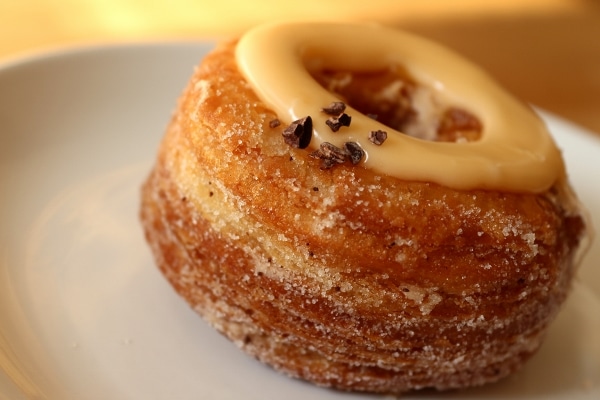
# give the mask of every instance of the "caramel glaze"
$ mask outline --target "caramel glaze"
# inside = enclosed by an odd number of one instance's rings
[[[365,152],[364,166],[384,174],[411,181],[433,182],[457,189],[485,189],[518,192],[543,192],[565,176],[564,167],[560,153],[543,123],[530,108],[514,98],[484,72],[448,49],[418,37],[385,27],[363,24],[300,23],[265,25],[250,31],[241,38],[236,50],[237,66],[262,101],[287,123],[309,115],[314,119],[314,137],[310,147],[315,148],[325,141],[342,147],[344,142],[357,142]],[[352,126],[334,133],[326,125],[327,116],[317,110],[339,99],[316,80],[311,72],[328,70],[341,71],[346,70],[363,73],[384,70],[392,66],[402,66],[419,85],[430,90],[435,101],[460,110],[467,110],[481,121],[483,128],[479,140],[451,142],[429,141],[404,134],[351,108],[348,112],[352,117]],[[366,138],[371,130],[385,130],[391,133],[384,147],[374,145]]]

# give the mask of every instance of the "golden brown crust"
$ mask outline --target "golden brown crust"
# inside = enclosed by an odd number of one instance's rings
[[[289,148],[280,137],[284,126],[270,128],[270,122],[278,117],[261,104],[237,71],[230,44],[221,45],[202,62],[185,90],[159,151],[156,166],[144,186],[141,213],[146,235],[162,271],[182,297],[204,318],[250,354],[292,376],[343,389],[383,392],[398,392],[427,387],[446,389],[490,383],[516,370],[539,346],[546,328],[566,296],[573,274],[573,255],[583,231],[583,220],[562,206],[561,185],[542,195],[471,191],[458,191],[428,183],[402,181],[347,164],[323,171],[307,151]]]

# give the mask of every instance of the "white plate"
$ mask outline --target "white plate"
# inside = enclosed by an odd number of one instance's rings
[[[240,399],[317,399],[378,398],[374,396],[338,393],[286,378],[246,356],[210,328],[177,297],[154,266],[137,219],[139,186],[153,162],[154,154],[177,97],[196,65],[208,48],[207,44],[165,44],[85,49],[29,59],[0,67],[0,399]],[[595,268],[600,257],[600,246],[595,244],[581,271],[581,279],[539,354],[520,373],[496,385],[462,392],[441,394],[430,392],[413,395],[417,398],[491,398],[600,399],[600,271]],[[600,145],[598,138],[556,117],[544,114],[565,154],[576,188],[600,227]]]

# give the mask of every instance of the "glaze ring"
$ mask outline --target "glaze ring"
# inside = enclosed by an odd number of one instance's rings
[[[314,23],[316,24],[275,24],[262,26],[251,31],[242,37],[236,49],[236,59],[241,71],[261,100],[277,113],[286,124],[310,114],[314,122],[314,148],[324,141],[339,145],[344,141],[358,142],[366,153],[365,165],[378,171],[408,180],[434,182],[458,189],[484,188],[498,190],[539,192],[547,189],[562,177],[564,167],[560,154],[542,121],[528,107],[508,93],[481,69],[453,52],[433,42],[404,32],[375,25]],[[470,143],[442,143],[416,139],[388,127],[351,108],[352,126],[342,134],[334,134],[327,126],[325,116],[315,113],[315,108],[339,100],[324,88],[308,72],[312,69],[378,71],[394,64],[402,65],[422,85],[429,87],[439,97],[462,108],[471,109],[482,121],[484,128],[481,139]],[[386,130],[391,132],[386,146],[375,146],[368,141],[365,132]]]

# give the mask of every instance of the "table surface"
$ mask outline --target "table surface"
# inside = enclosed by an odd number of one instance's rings
[[[570,120],[590,130],[600,134],[600,0],[492,0],[484,2],[476,0],[431,0],[420,2],[401,0],[328,0],[304,0],[300,2],[225,0],[214,1],[196,0],[147,1],[141,0],[0,0],[0,62],[59,48],[102,44],[176,40],[212,40],[238,34],[250,27],[264,21],[301,19],[348,20],[376,21],[420,34],[448,45],[487,69],[508,89],[524,100]]]

